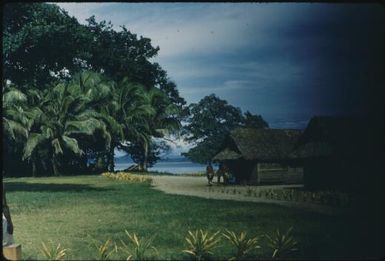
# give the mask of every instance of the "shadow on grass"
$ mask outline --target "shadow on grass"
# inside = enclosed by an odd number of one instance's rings
[[[109,188],[99,188],[88,185],[80,184],[66,184],[44,183],[37,183],[17,182],[11,182],[5,184],[5,188],[7,192],[15,192],[19,191],[30,192],[78,192],[101,191],[109,191],[115,189]]]

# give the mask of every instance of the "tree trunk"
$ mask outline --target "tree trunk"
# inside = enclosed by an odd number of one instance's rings
[[[142,162],[141,161],[138,165],[138,170],[140,171],[144,171],[144,163]]]
[[[56,157],[54,156],[52,156],[52,161],[51,159],[53,174],[54,176],[58,176],[60,175],[57,164]]]
[[[34,160],[32,162],[32,176],[35,177],[36,177],[36,164]]]
[[[97,153],[96,158],[95,170],[98,172],[103,172],[108,171],[108,164],[109,156],[108,158],[109,152],[108,150],[107,152],[103,152]]]
[[[110,172],[114,172],[114,145],[113,147],[111,143],[111,146],[109,150],[108,159],[108,167]]]
[[[145,142],[144,147],[144,154],[143,167],[143,171],[147,171],[148,155],[148,146],[147,142]]]

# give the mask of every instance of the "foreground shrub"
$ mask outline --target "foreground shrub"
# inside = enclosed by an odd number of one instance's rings
[[[208,257],[213,254],[212,250],[217,246],[220,239],[218,236],[219,232],[219,231],[211,235],[210,236],[209,232],[205,232],[201,230],[197,230],[193,232],[189,231],[188,232],[188,236],[184,239],[187,241],[188,245],[188,249],[182,251],[188,254],[193,258],[197,260],[203,260],[203,259]]]
[[[104,172],[106,173],[102,173],[101,176],[111,179],[115,180],[119,180],[131,182],[146,183],[150,183],[152,182],[152,178],[147,176],[142,175],[138,175],[126,172],[119,172],[115,173],[111,172]]]
[[[113,248],[111,239],[108,239],[107,241],[101,244],[97,245],[96,245],[98,256],[98,260],[108,260],[113,253],[116,252],[117,252],[117,246],[114,247]]]
[[[231,231],[226,230],[226,233],[223,233],[223,235],[226,239],[230,241],[232,245],[236,248],[236,252],[235,256],[231,257],[230,260],[241,260],[246,258],[250,253],[252,251],[261,247],[258,244],[258,237],[248,238],[246,232],[241,232],[238,237],[238,235]]]
[[[271,235],[273,236],[266,235],[269,241],[269,246],[272,250],[273,251],[272,256],[273,259],[278,258],[283,258],[287,257],[297,250],[296,245],[297,247],[297,243],[294,239],[291,234],[293,227],[290,227],[285,234],[283,234],[277,229],[275,234]]]
[[[90,235],[87,235],[87,237],[85,240],[88,244],[96,250],[96,254],[93,258],[93,260],[110,260],[114,252],[117,253],[117,247],[115,243],[113,243],[111,239],[106,240],[105,242],[101,241],[99,241]]]
[[[129,240],[128,244],[122,240],[121,241],[123,247],[119,248],[122,250],[128,255],[126,260],[142,260],[146,259],[146,253],[147,253],[149,249],[153,249],[156,253],[157,252],[156,248],[152,246],[153,237],[146,240],[144,239],[140,239],[134,232],[132,235],[125,230],[125,232]]]
[[[60,243],[55,247],[53,243],[51,242],[50,242],[46,245],[43,241],[42,243],[42,248],[40,249],[42,253],[45,258],[51,261],[56,260],[64,260],[65,256],[66,257],[68,249],[65,249],[61,247]]]
[[[110,239],[104,242],[97,241],[89,235],[86,240],[90,246],[95,245],[98,254],[91,259],[94,260],[117,260],[118,252],[122,251],[126,256],[126,261],[131,260],[147,260],[152,259],[157,260],[158,252],[156,248],[152,245],[155,236],[148,239],[140,238],[135,233],[131,234],[124,230],[129,241],[120,240],[122,245],[119,247]],[[220,230],[212,234],[202,230],[197,230],[193,232],[189,231],[185,239],[187,243],[187,249],[181,251],[188,254],[190,258],[197,260],[211,259],[215,257],[213,251],[218,245],[222,238],[218,235]],[[236,260],[255,259],[255,250],[261,248],[259,245],[259,237],[248,237],[246,232],[241,232],[239,235],[231,231],[227,230],[221,235],[226,239],[235,247],[235,251],[233,255],[225,258],[228,260]],[[285,233],[281,233],[278,229],[271,236],[265,235],[268,240],[268,247],[272,249],[272,259],[290,258],[293,252],[297,251],[297,243],[291,235],[292,226]],[[49,260],[62,260],[66,258],[66,251],[69,249],[63,249],[59,243],[56,247],[51,243],[49,244],[42,243],[43,248],[41,250],[45,258]],[[152,256],[148,255],[149,250],[154,250],[156,255]],[[112,255],[116,252],[116,256]]]

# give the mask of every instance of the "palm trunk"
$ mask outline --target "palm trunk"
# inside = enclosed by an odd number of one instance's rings
[[[57,164],[56,158],[53,154],[51,162],[52,164],[53,175],[55,176],[59,176],[60,175]]]
[[[138,170],[140,171],[144,171],[144,163],[142,162],[141,161],[138,165]]]
[[[34,160],[32,162],[32,176],[35,177],[36,177],[36,164]]]
[[[114,172],[114,147],[111,143],[111,146],[109,150],[108,159],[108,161],[109,171]]]
[[[148,146],[147,142],[145,142],[144,147],[144,154],[143,167],[143,171],[147,171],[148,155]]]

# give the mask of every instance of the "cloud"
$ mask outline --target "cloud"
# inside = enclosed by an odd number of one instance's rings
[[[251,85],[254,85],[255,83],[249,80],[228,80],[224,82],[224,86],[223,89],[231,90],[235,89],[238,90],[248,88],[246,89],[255,88]]]

